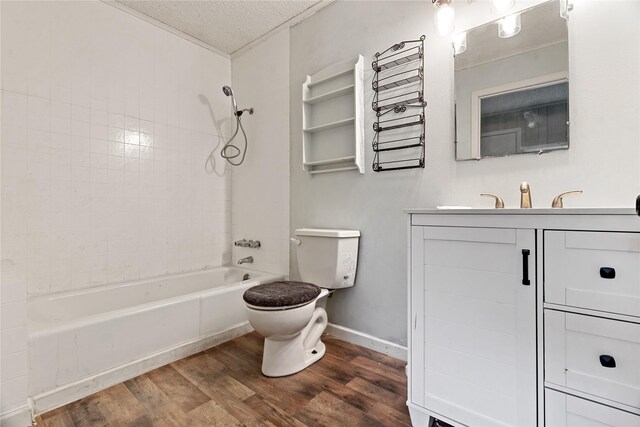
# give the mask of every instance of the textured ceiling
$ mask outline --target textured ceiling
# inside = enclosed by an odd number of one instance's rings
[[[126,6],[191,36],[219,50],[230,54],[272,30],[322,0],[281,0],[277,1],[263,0],[204,0],[200,1],[180,0],[115,0]]]

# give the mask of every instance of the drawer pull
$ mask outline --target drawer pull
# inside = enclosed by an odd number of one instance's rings
[[[606,279],[614,279],[616,275],[615,269],[611,267],[601,267],[600,270],[600,277]]]
[[[600,355],[599,358],[601,365],[606,368],[615,368],[616,366],[615,358],[609,355]]]
[[[529,275],[528,258],[530,254],[530,250],[528,249],[522,249],[523,263],[523,272],[522,285],[524,285],[529,286],[530,284]]]

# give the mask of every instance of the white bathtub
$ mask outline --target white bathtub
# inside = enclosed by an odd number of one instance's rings
[[[242,294],[247,289],[258,284],[279,280],[282,276],[245,269],[222,267],[213,269],[146,280],[36,297],[28,301],[28,314],[29,394],[32,398],[35,412],[39,413],[72,401],[170,362],[246,333],[252,330],[247,320]],[[245,274],[249,274],[249,280],[242,280]]]

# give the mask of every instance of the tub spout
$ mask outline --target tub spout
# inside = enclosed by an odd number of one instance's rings
[[[249,257],[242,258],[238,260],[238,264],[251,263],[253,263],[253,257],[251,256],[247,256]]]

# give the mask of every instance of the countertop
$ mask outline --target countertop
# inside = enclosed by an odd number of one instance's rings
[[[492,208],[483,208],[461,209],[453,208],[447,209],[425,208],[409,208],[402,210],[406,214],[451,215],[630,215],[637,216],[635,208],[621,207],[612,207],[610,208],[533,208],[529,209],[507,208],[498,209]]]

